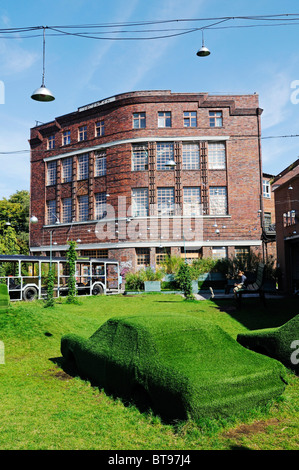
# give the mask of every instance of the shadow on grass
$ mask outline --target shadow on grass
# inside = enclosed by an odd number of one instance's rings
[[[299,314],[299,303],[298,298],[289,297],[291,298],[275,299],[266,299],[266,306],[261,303],[260,299],[256,298],[249,298],[243,299],[242,308],[238,308],[236,302],[233,300],[221,300],[213,299],[214,303],[219,310],[226,313],[250,330],[279,327],[294,317]]]

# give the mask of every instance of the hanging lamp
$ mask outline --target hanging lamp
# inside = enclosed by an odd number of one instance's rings
[[[202,29],[202,46],[198,51],[196,54],[200,57],[204,57],[210,55],[210,53],[209,49],[205,46],[204,41],[204,34]]]
[[[49,89],[45,86],[44,82],[45,72],[45,27],[43,27],[43,65],[42,82],[42,86],[35,90],[31,96],[32,100],[43,102],[47,102],[55,100],[55,98]]]

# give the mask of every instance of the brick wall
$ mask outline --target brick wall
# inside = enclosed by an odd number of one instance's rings
[[[183,188],[189,186],[201,187],[203,195],[204,183],[209,187],[227,186],[228,217],[204,217],[203,233],[189,245],[190,249],[195,245],[204,247],[202,253],[209,253],[208,247],[221,245],[228,246],[231,254],[235,244],[257,245],[261,237],[261,229],[258,214],[261,204],[261,171],[259,145],[257,137],[259,120],[258,95],[234,96],[211,96],[207,94],[195,94],[173,93],[169,91],[127,92],[114,98],[108,102],[91,106],[57,118],[52,122],[31,129],[31,211],[40,221],[30,229],[30,245],[32,250],[49,249],[49,230],[54,229],[53,236],[57,249],[65,250],[67,239],[81,239],[80,245],[86,249],[90,247],[109,248],[109,254],[136,269],[135,247],[141,243],[153,249],[161,243],[161,226],[157,227],[157,219],[140,220],[141,231],[136,227],[136,241],[125,237],[119,240],[115,230],[119,227],[110,222],[110,235],[108,240],[95,231],[103,222],[94,221],[94,194],[101,192],[109,193],[107,200],[114,210],[117,218],[129,215],[132,188],[150,187],[151,201],[156,202],[157,187],[175,187],[176,202],[182,203]],[[206,154],[208,140],[221,137],[226,146],[226,170],[210,170],[204,175],[202,170],[181,170],[180,165],[182,141],[200,139],[201,156]],[[156,153],[156,139],[173,139],[178,166],[175,171],[131,171],[131,143],[137,139],[148,144],[148,151],[154,160]],[[106,146],[107,172],[105,176],[95,177],[93,170],[94,149],[90,151],[90,168],[88,180],[76,181],[76,156],[79,152],[98,146]],[[46,159],[67,154],[73,155],[73,169],[74,177],[72,183],[61,183],[60,157],[57,160],[57,185],[46,186]],[[52,227],[46,226],[45,211],[48,200],[57,199],[57,216],[61,219],[61,199],[73,196],[73,223]],[[89,195],[89,220],[83,223],[77,221],[76,199],[77,195]],[[157,128],[157,120],[159,111],[171,111],[172,128]],[[221,110],[223,115],[223,126],[218,128],[209,126],[209,110]],[[183,111],[197,111],[197,128],[183,127]],[[146,129],[132,129],[132,115],[137,112],[146,112]],[[173,253],[184,245],[182,237],[177,237],[178,244],[172,239],[163,239],[164,244],[170,243]],[[105,124],[105,135],[95,138],[95,123],[102,120]],[[87,125],[87,140],[78,143],[78,127]],[[65,130],[70,130],[71,143],[62,147],[62,135]],[[48,151],[47,142],[49,135],[55,135],[56,147]],[[150,223],[151,230],[156,230],[157,236],[155,240],[149,239],[147,227]],[[170,218],[170,233],[174,232],[173,227],[179,221]],[[215,233],[215,218],[220,231],[219,235]],[[195,218],[189,224],[194,231],[196,224]]]

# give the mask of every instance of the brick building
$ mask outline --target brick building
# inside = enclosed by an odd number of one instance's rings
[[[277,250],[277,264],[281,270],[282,276],[282,289],[289,293],[292,293],[299,290],[299,159],[275,177],[272,187],[275,197],[276,228]]]
[[[76,111],[56,118],[51,122],[31,128],[31,215],[38,217],[38,223],[30,227],[30,249],[33,254],[48,253],[51,249],[55,255],[64,254],[69,239],[79,240],[78,249],[82,256],[112,257],[120,261],[121,269],[136,269],[145,265],[156,266],[167,252],[190,259],[201,257],[241,256],[251,250],[262,252],[263,188],[260,143],[260,110],[257,95],[219,96],[206,93],[172,93],[168,91],[141,91],[121,94],[80,108]],[[176,166],[167,166],[171,160]]]

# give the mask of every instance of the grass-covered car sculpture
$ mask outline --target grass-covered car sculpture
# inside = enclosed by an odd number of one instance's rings
[[[278,360],[289,369],[294,371],[299,376],[299,315],[296,316],[281,326],[279,327],[252,331],[247,333],[239,334],[237,337],[237,341],[245,347]]]
[[[142,395],[147,397],[149,407],[166,420],[209,417],[227,416],[265,404],[282,393],[285,387],[285,368],[280,362],[246,349],[218,326],[191,316],[175,315],[148,316],[144,315],[109,319],[88,340],[73,334],[64,335],[61,340],[61,352],[67,364],[76,366],[77,371],[81,377],[102,388],[109,394],[130,400]]]

